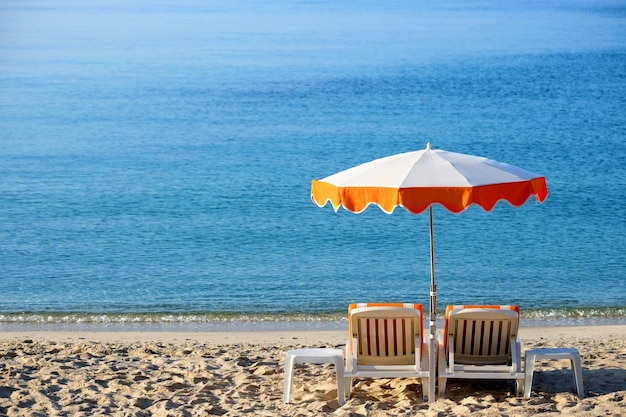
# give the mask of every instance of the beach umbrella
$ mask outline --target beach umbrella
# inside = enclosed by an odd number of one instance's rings
[[[517,207],[522,205],[533,195],[538,202],[543,202],[548,193],[545,177],[515,166],[481,157],[435,149],[428,143],[425,149],[388,156],[365,163],[312,182],[311,199],[322,208],[329,201],[336,212],[342,206],[350,212],[361,213],[371,204],[377,205],[386,213],[390,214],[399,206],[417,215],[429,208],[430,224],[430,271],[431,275],[430,298],[430,330],[429,335],[430,373],[428,398],[430,402],[434,401],[435,370],[436,291],[434,257],[433,204],[439,204],[454,213],[460,213],[474,203],[488,212],[502,199]]]

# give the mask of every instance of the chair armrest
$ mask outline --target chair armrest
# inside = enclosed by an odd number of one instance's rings
[[[420,354],[421,352],[421,357],[418,370],[421,371],[425,371],[429,370],[429,339],[427,334],[422,339],[421,343],[421,347]],[[416,362],[419,360],[416,356]]]
[[[345,356],[345,369],[347,372],[351,372],[357,368],[357,359],[358,345],[358,341],[356,338],[352,338],[352,344],[350,340],[346,341]]]
[[[513,367],[512,371],[516,373],[518,372],[522,372],[521,359],[521,342],[519,338],[511,337],[510,343],[511,347],[512,367]]]
[[[447,368],[447,359],[445,355],[445,347],[443,341],[443,332],[441,332],[437,335],[438,337],[437,351],[438,367],[440,371],[445,371]]]

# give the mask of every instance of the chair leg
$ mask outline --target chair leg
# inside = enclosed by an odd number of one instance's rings
[[[349,377],[344,377],[344,388],[345,398],[346,400],[350,398],[352,390],[353,380],[353,378]]]
[[[439,377],[438,380],[438,391],[439,395],[441,395],[445,394],[446,388],[447,378],[445,377]]]
[[[520,379],[522,378],[515,380],[515,388],[516,396],[519,397],[523,396],[523,393],[525,385],[525,379]]]
[[[428,400],[429,382],[429,378],[422,378],[421,381],[422,390],[423,396],[423,400],[426,401]]]
[[[574,355],[571,360],[571,365],[576,385],[576,387],[579,398],[583,399],[585,397],[584,390],[582,375],[582,369],[580,357],[579,355]]]
[[[524,398],[526,399],[530,398],[531,393],[532,389],[533,376],[534,372],[534,364],[536,359],[535,355],[526,353],[526,356],[524,366],[525,373],[524,386]]]
[[[288,354],[285,360],[284,378],[283,397],[283,403],[289,403],[291,394],[292,386],[292,377],[293,373],[294,361],[295,357]]]
[[[336,378],[338,405],[341,406],[345,403],[345,397],[346,399],[345,392],[346,388],[345,387],[345,382],[343,366],[342,359],[341,362],[337,361],[335,362]]]

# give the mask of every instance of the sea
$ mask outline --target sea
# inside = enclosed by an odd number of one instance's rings
[[[434,206],[434,246],[438,321],[449,304],[516,304],[522,310],[522,326],[626,324],[626,3],[622,0],[475,0],[237,0],[24,0],[1,0],[0,5],[0,330],[179,330],[191,331],[344,329],[350,302],[416,302],[428,311],[430,291],[429,214],[413,215],[398,207],[391,215],[372,205],[360,215],[313,204],[310,197],[311,181],[377,158],[424,148],[429,141],[433,148],[487,157],[545,175],[550,193],[543,205],[532,200],[517,209],[502,201],[490,212],[474,206],[457,215]]]

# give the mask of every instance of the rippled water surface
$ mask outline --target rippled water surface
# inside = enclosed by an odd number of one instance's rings
[[[502,202],[488,214],[475,206],[457,216],[435,206],[435,250],[439,305],[466,303],[518,304],[529,320],[625,319],[626,309],[626,9],[620,1],[475,2],[445,1],[356,2],[306,1],[235,2],[99,1],[34,1],[0,3],[0,323],[195,323],[242,321],[332,322],[343,317],[350,301],[414,301],[428,304],[430,273],[428,215],[411,215],[398,208],[391,216],[373,207],[358,215],[315,206],[310,200],[310,181],[378,157],[423,148],[429,140],[437,148],[483,156],[517,165],[546,176],[550,193],[544,205],[530,202],[518,209]]]

